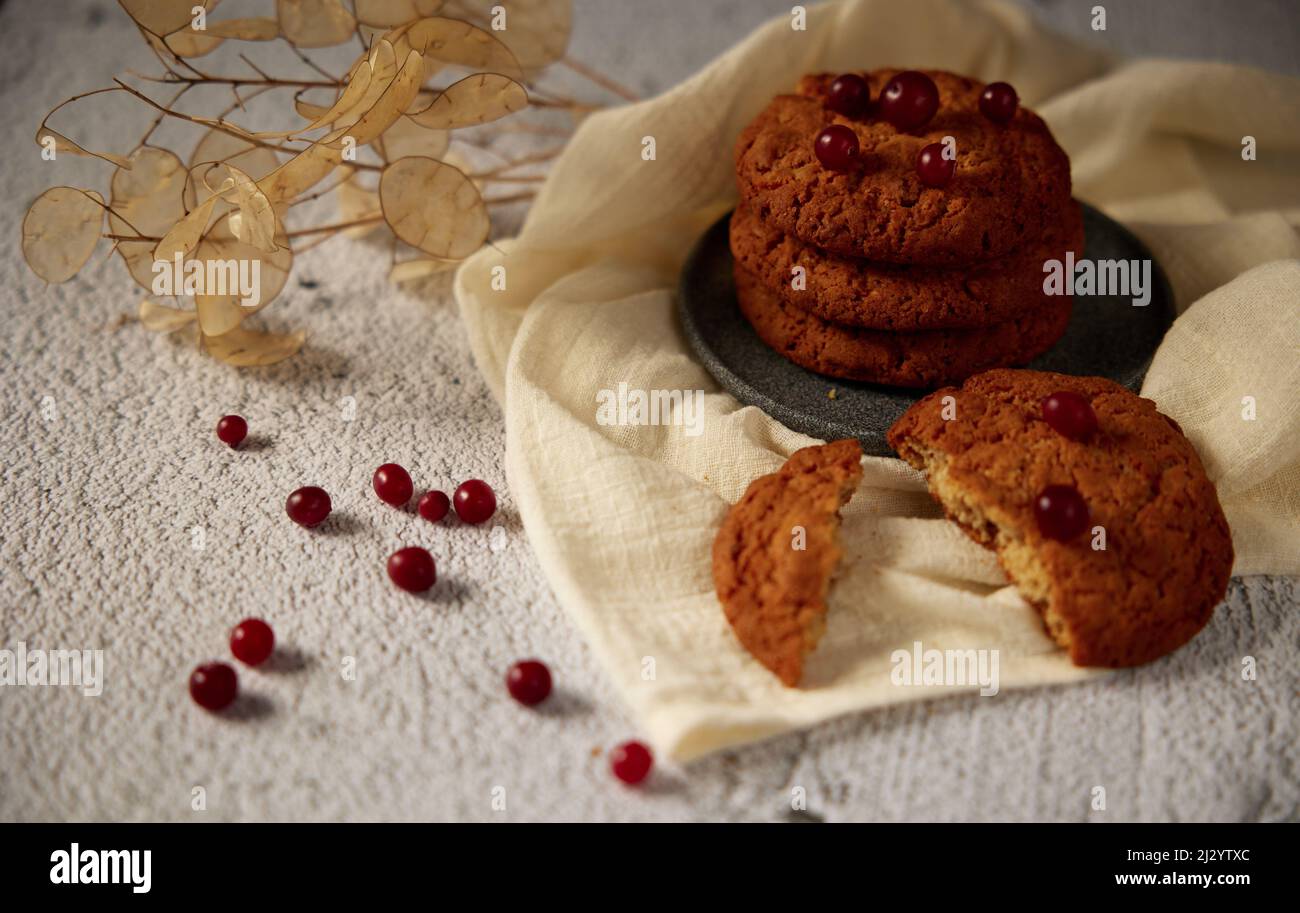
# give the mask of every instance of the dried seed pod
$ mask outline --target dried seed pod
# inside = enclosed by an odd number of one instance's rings
[[[354,177],[338,187],[338,200],[340,220],[344,222],[354,222],[383,215],[377,191],[358,184]],[[344,235],[351,238],[364,237],[379,228],[383,224],[380,220],[355,226],[342,231]]]
[[[171,333],[193,324],[197,319],[197,314],[193,311],[187,311],[158,304],[149,299],[142,299],[138,309],[138,318],[143,326],[150,331],[164,333]]]
[[[296,98],[295,105],[300,112],[311,111],[314,115],[306,126],[290,131],[257,134],[263,138],[297,136],[329,124],[338,128],[355,124],[382,102],[400,76],[403,84],[395,91],[398,98],[405,96],[409,91],[406,85],[415,75],[413,64],[403,73],[411,49],[404,47],[402,63],[399,67],[397,51],[391,41],[381,39],[356,61],[347,73],[345,89],[332,104],[324,110]],[[413,99],[419,90],[419,79],[416,75]],[[409,100],[400,110],[405,110],[410,104]]]
[[[381,136],[376,138],[373,144],[387,161],[391,161],[410,156],[421,156],[431,158],[440,158],[447,150],[450,143],[450,134],[445,130],[427,128],[415,122],[411,117],[403,116],[394,122]]]
[[[298,48],[316,48],[337,45],[351,38],[356,26],[356,21],[339,0],[276,0],[276,8],[281,34]]]
[[[403,283],[420,280],[430,276],[451,270],[459,266],[462,261],[431,258],[425,259],[421,258],[403,261],[395,264],[391,267],[389,274],[389,280],[398,283]]]
[[[74,276],[90,258],[100,237],[105,212],[103,201],[97,192],[59,185],[47,190],[35,200],[25,215],[22,224],[22,252],[29,267],[44,280],[51,283],[60,283]]]
[[[294,95],[294,108],[300,116],[317,126],[323,126],[327,121],[316,123],[319,118],[330,115],[331,107],[310,102],[301,97],[302,93],[309,90],[304,89]],[[310,126],[302,130],[315,129]]]
[[[307,125],[294,131],[278,134],[263,134],[267,136],[282,136],[299,135],[329,124],[341,122],[351,123],[357,118],[348,115],[364,110],[371,83],[376,78],[376,71],[381,69],[379,55],[387,55],[388,66],[393,66],[392,75],[396,73],[391,44],[382,41],[372,46],[371,50],[357,61],[349,71],[344,89],[330,106],[316,111]],[[381,88],[376,90],[375,97],[382,92]],[[303,109],[299,106],[299,112],[303,114]],[[381,72],[378,79],[384,79]]]
[[[415,99],[423,78],[423,58],[418,52],[411,50],[404,59],[401,68],[368,110],[353,124],[348,128],[347,133],[358,146],[369,144],[399,119]]]
[[[246,317],[263,309],[275,299],[285,287],[293,262],[293,254],[288,239],[280,229],[275,235],[276,251],[262,251],[236,238],[226,219],[217,222],[187,261],[198,261],[207,275],[219,270],[229,263],[256,265],[259,280],[256,292],[259,300],[255,306],[243,305],[239,291],[228,288],[224,294],[215,293],[215,288],[194,296],[200,325],[206,335],[219,335],[238,325]]]
[[[433,129],[447,130],[488,123],[528,106],[528,95],[523,86],[508,77],[493,73],[482,73],[465,78],[453,84],[436,96],[426,109],[408,115],[418,125]]]
[[[305,340],[305,333],[300,331],[286,334],[262,332],[240,327],[220,335],[214,336],[205,334],[202,338],[202,345],[205,351],[224,363],[239,367],[271,365],[285,359],[298,352]]]
[[[136,23],[148,32],[161,38],[187,26],[191,20],[192,14],[191,10],[196,4],[190,0],[118,0],[119,4]]]
[[[490,227],[487,209],[477,188],[469,178],[457,169],[440,161],[421,157],[407,157],[390,164],[381,175],[379,193],[385,219],[396,235],[405,242],[433,256],[444,259],[461,259],[470,255],[487,239]]]
[[[130,164],[125,157],[105,152],[96,152],[84,148],[64,135],[50,128],[43,122],[35,135],[35,142],[39,145],[45,146],[48,140],[53,140],[55,152],[64,152],[73,155],[98,158],[123,168],[129,168]]]
[[[347,133],[348,127],[342,127],[330,133],[258,181],[258,185],[274,205],[291,201],[322,180],[342,164],[342,137]]]
[[[208,24],[206,28],[207,34],[231,39],[249,41],[270,41],[280,37],[280,24],[275,18],[252,17],[227,20]]]
[[[117,235],[132,235],[137,233],[158,238],[186,215],[183,199],[188,173],[179,158],[167,150],[149,146],[140,146],[129,157],[131,169],[117,169],[112,176],[108,219],[111,233]],[[116,248],[136,282],[146,289],[152,288],[155,241],[119,241]]]
[[[154,247],[154,260],[172,261],[176,254],[184,255],[195,249],[210,224],[215,207],[220,200],[220,192],[213,194],[169,229]]]
[[[232,194],[239,211],[230,214],[226,222],[235,238],[259,250],[270,252],[279,249],[274,240],[277,224],[277,218],[270,201],[250,176],[231,165],[223,165],[233,182]]]
[[[526,76],[531,77],[547,66],[560,60],[565,56],[572,29],[572,0],[513,0],[508,4],[502,4],[497,0],[455,0],[451,5],[451,12],[462,12],[476,21],[491,21],[496,19],[498,6],[505,15],[504,28],[494,32],[513,53]]]
[[[442,8],[444,0],[355,0],[355,11],[357,20],[363,24],[375,28],[392,28],[422,17],[431,16]]]
[[[218,163],[234,166],[255,180],[260,180],[278,168],[281,162],[273,150],[219,130],[210,129],[200,139],[189,159],[191,169],[206,163]],[[202,201],[196,198],[188,202],[192,205]]]
[[[443,17],[428,17],[389,33],[404,39],[409,46],[429,59],[445,64],[456,65],[478,70],[500,73],[518,81],[523,81],[523,72],[512,51],[492,34],[467,22]]]
[[[89,258],[98,242],[105,212],[102,197],[94,191],[62,186],[48,189],[34,201],[25,214],[22,225],[22,250],[29,267],[46,281],[54,283],[62,282],[76,274]]]

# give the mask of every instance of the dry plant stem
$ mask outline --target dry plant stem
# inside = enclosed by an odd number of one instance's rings
[[[606,106],[600,104],[584,103],[563,98],[546,98],[530,95],[529,105],[537,108],[559,110],[567,110],[579,113],[588,113],[601,110]]]
[[[535,191],[530,191],[502,197],[490,198],[485,198],[484,201],[487,205],[496,205],[514,203],[534,199],[537,195]]]
[[[295,45],[289,42],[289,45],[294,52],[306,65],[319,74],[329,80],[341,85],[342,80],[322,68],[312,60],[300,49]]]
[[[594,83],[627,101],[635,103],[641,100],[636,93],[590,67],[570,57],[566,56],[558,62]]]
[[[343,87],[343,83],[336,80],[298,80],[273,78],[263,74],[258,78],[236,77],[214,77],[194,78],[171,74],[166,77],[151,76],[142,74],[133,74],[147,81],[163,84],[186,84],[287,87],[304,88],[328,88],[339,89]]]
[[[165,38],[136,23],[137,28],[145,38],[145,43],[165,69],[170,73],[176,72],[163,56],[159,48],[147,39],[149,35],[157,38],[160,45],[165,48]],[[175,62],[199,76],[203,75],[200,71],[183,58],[176,55],[170,54]]]
[[[296,257],[330,240],[337,235],[333,234],[322,234],[321,237],[315,239],[299,246],[294,248],[294,252]]]
[[[517,124],[515,125],[503,125],[489,131],[493,135],[500,135],[513,133],[546,136],[556,138],[566,138],[570,137],[570,131],[562,129],[529,124]]]
[[[519,176],[515,177],[507,176],[497,176],[489,174],[471,174],[467,175],[472,179],[484,181],[486,183],[514,183],[518,184],[527,183],[540,183],[545,181],[546,175]]]
[[[158,242],[163,239],[158,236],[140,234],[132,235],[123,235],[112,233],[103,233],[101,237],[115,242],[122,241],[142,241]]]
[[[150,126],[144,135],[137,144],[137,146],[144,146],[166,117],[164,113],[159,113]],[[168,103],[168,107],[173,107],[189,90],[192,86],[183,86]]]
[[[349,174],[322,189],[299,197],[289,202],[289,208],[304,203],[309,202],[335,190],[350,180],[353,175]]]
[[[241,52],[238,57],[243,61],[260,76],[264,79],[271,80],[270,76],[254,64],[251,59]]]
[[[351,228],[383,221],[384,217],[381,213],[376,215],[340,223],[335,223],[286,232],[285,237],[289,239],[323,233],[336,232]]]
[[[225,125],[223,116],[218,118],[211,128],[251,144],[292,155],[297,155],[305,150],[250,137],[234,127]],[[115,79],[119,87],[167,116],[194,123],[190,116],[162,105],[130,86]],[[382,171],[382,166],[358,162],[348,162],[349,167],[364,170]],[[104,89],[99,91],[112,91],[115,89]],[[309,142],[303,139],[299,142]]]
[[[558,156],[563,150],[564,146],[558,146],[538,153],[513,160],[509,160],[501,166],[490,171],[472,175],[475,179],[491,180],[523,166],[548,162]]]

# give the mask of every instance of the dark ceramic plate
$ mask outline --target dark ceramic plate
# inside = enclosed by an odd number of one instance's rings
[[[797,366],[766,346],[746,321],[736,305],[728,237],[728,213],[701,237],[683,269],[677,308],[689,345],[715,379],[742,403],[756,406],[792,429],[822,439],[858,438],[868,454],[891,455],[884,435],[893,422],[926,392],[824,377]],[[1151,260],[1151,300],[1146,306],[1134,306],[1131,296],[1105,295],[1075,296],[1073,314],[1065,336],[1050,350],[1027,367],[1075,375],[1105,376],[1138,392],[1153,355],[1175,315],[1169,284],[1148,251],[1127,229],[1084,203],[1085,257],[1092,260]],[[836,399],[827,395],[834,387]]]

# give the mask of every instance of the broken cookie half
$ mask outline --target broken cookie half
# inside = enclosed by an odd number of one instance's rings
[[[912,466],[926,473],[931,494],[973,540],[996,551],[1000,564],[1026,600],[1040,613],[1049,634],[1081,666],[1126,667],[1148,662],[1177,649],[1202,629],[1225,594],[1233,562],[1232,537],[1215,489],[1192,446],[1176,423],[1156,410],[1155,404],[1106,379],[1001,368],[971,377],[959,388],[940,389],[914,404],[890,429],[887,442]],[[1088,432],[1069,437],[1046,419],[1043,401],[1063,394],[1091,410]],[[1067,517],[1052,516],[1063,500],[1072,503]]]
[[[858,487],[862,474],[860,444],[852,439],[797,450],[777,472],[754,480],[726,516],[713,546],[713,573],[716,590],[726,616],[742,645],[787,686],[796,686],[802,676],[804,661],[824,632],[830,578],[842,554],[838,541],[839,511]]]

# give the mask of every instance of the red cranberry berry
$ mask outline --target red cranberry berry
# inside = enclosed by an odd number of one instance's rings
[[[315,527],[327,518],[331,510],[331,502],[328,494],[321,488],[313,486],[296,489],[286,500],[286,512],[293,521],[307,528]]]
[[[390,556],[387,563],[387,570],[390,578],[396,586],[409,592],[416,593],[423,592],[431,588],[436,583],[436,571],[434,559],[426,549],[412,546],[401,549]]]
[[[247,432],[247,423],[243,417],[236,415],[226,415],[219,420],[216,431],[218,439],[232,448],[236,448],[245,439]]]
[[[612,772],[626,784],[634,785],[643,781],[650,772],[653,762],[652,754],[645,745],[637,741],[629,741],[615,748],[611,754],[610,760]]]
[[[374,490],[380,499],[391,506],[400,507],[407,503],[413,494],[413,483],[408,473],[400,464],[388,463],[380,466],[373,475],[372,483]]]
[[[982,93],[979,100],[979,107],[984,116],[995,123],[1007,123],[1014,117],[1018,104],[1018,97],[1013,87],[1004,82],[995,82],[987,86]]]
[[[903,71],[894,76],[882,90],[879,103],[880,112],[884,119],[900,130],[913,130],[927,124],[937,111],[939,104],[938,90],[931,78],[917,71]]]
[[[192,698],[197,704],[210,711],[218,711],[233,703],[237,694],[237,677],[234,669],[229,664],[214,662],[199,666],[192,672],[189,681],[189,690]]]
[[[450,507],[450,500],[446,494],[437,490],[432,490],[423,495],[419,501],[417,506],[420,516],[431,522],[438,522],[446,516]]]
[[[1068,391],[1058,391],[1043,399],[1041,406],[1043,419],[1046,423],[1063,436],[1073,440],[1082,440],[1097,431],[1098,423],[1095,413],[1087,399],[1076,393]]]
[[[917,175],[922,183],[929,187],[940,188],[946,186],[951,180],[955,171],[955,161],[944,157],[944,143],[933,143],[924,147],[918,155],[916,166]]]
[[[270,626],[260,619],[248,618],[235,625],[230,637],[230,647],[233,654],[237,659],[249,666],[257,666],[270,657],[274,648],[274,635]]]
[[[463,483],[455,490],[453,502],[456,512],[460,519],[466,523],[477,524],[484,522],[492,516],[496,508],[496,499],[492,489],[484,481],[473,479]]]
[[[1088,508],[1082,497],[1076,489],[1068,485],[1052,485],[1043,489],[1034,502],[1034,513],[1041,534],[1047,538],[1063,542],[1071,540],[1088,528],[1090,520]]]
[[[815,141],[815,153],[821,164],[828,169],[838,171],[848,171],[855,165],[859,151],[859,145],[857,137],[853,130],[844,125],[834,124],[823,129],[818,135]]]
[[[851,73],[839,76],[831,84],[828,91],[827,105],[836,112],[848,117],[856,117],[865,112],[870,105],[870,89],[865,80],[860,76]]]
[[[533,706],[541,702],[552,692],[552,679],[547,666],[537,660],[525,660],[516,663],[510,667],[506,679],[508,689],[513,699],[526,706]]]

